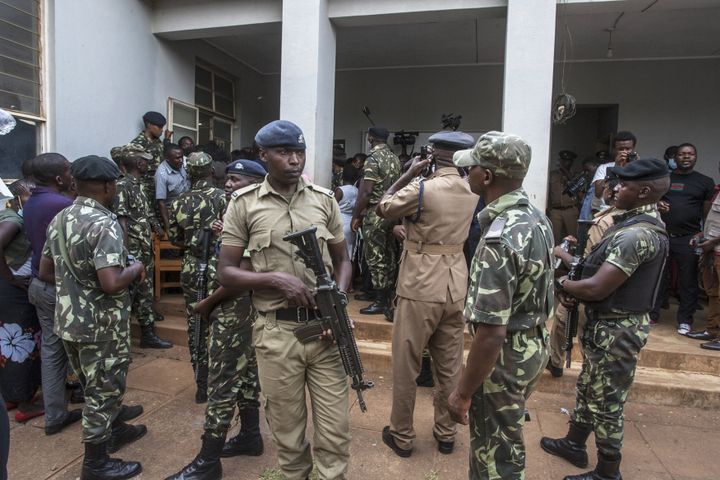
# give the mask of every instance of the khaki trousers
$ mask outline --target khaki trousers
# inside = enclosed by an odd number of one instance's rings
[[[713,256],[708,265],[702,265],[700,274],[702,286],[708,297],[708,303],[707,324],[706,329],[709,334],[720,337],[720,256],[715,255],[713,251]]]
[[[256,352],[261,389],[265,398],[265,412],[278,452],[278,463],[284,478],[288,480],[303,480],[309,476],[313,468],[313,457],[305,434],[307,422],[306,387],[310,397],[314,430],[313,449],[319,479],[344,479],[347,471],[350,439],[348,408],[348,382],[337,347],[329,341],[315,341],[302,345],[293,334],[293,329],[299,325],[294,322],[276,321],[272,311],[268,314],[259,314],[253,330],[253,341]]]
[[[453,303],[448,292],[445,304],[419,301],[398,297],[395,313],[392,340],[393,386],[393,399],[390,423],[390,431],[399,447],[405,449],[410,449],[416,436],[413,426],[413,415],[415,404],[417,387],[415,381],[420,371],[423,351],[427,344],[433,361],[433,371],[436,381],[434,396],[434,422],[433,433],[439,441],[453,441],[457,430],[457,424],[451,420],[447,408],[447,399],[459,382],[462,367],[465,319],[463,315],[464,299]]]
[[[563,349],[565,342],[565,330],[568,318],[568,312],[567,308],[563,306],[557,298],[555,302],[556,307],[550,340],[550,365],[564,369],[566,353]],[[579,305],[578,332],[578,338],[580,338],[586,322],[586,317],[584,311],[584,307]],[[574,347],[582,349],[582,345],[579,340]]]
[[[559,244],[566,235],[577,235],[577,223],[579,215],[579,211],[577,207],[572,207],[563,209],[557,208],[553,208],[549,210],[549,219],[552,225],[554,240],[554,244]]]

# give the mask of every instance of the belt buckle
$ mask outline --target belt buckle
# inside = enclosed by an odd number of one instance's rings
[[[306,323],[306,325],[309,321],[309,316],[308,309],[304,307],[297,307],[296,312],[296,319],[297,323]],[[305,318],[304,321],[301,317],[301,311],[305,311]]]

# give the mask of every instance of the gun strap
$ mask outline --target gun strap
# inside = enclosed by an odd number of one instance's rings
[[[419,182],[418,206],[415,214],[409,220],[413,223],[417,223],[421,217],[423,204],[424,188],[424,183],[425,179],[423,177]]]

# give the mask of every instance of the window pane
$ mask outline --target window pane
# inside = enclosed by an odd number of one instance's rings
[[[199,115],[198,138],[197,144],[205,144],[210,141],[211,123],[212,117],[206,113],[200,112]]]
[[[226,122],[222,121],[218,119],[214,119],[213,128],[213,139],[224,139],[229,145],[229,140],[231,136],[232,125]]]
[[[212,73],[200,67],[196,66],[196,76],[195,81],[196,85],[200,85],[205,87],[208,89],[212,89]]]
[[[37,51],[25,46],[20,45],[10,42],[0,40],[0,55],[35,65],[38,65],[39,56]]]
[[[38,47],[38,38],[37,34],[8,23],[0,21],[0,38],[14,42],[37,49]]]
[[[25,96],[37,98],[39,97],[39,89],[37,84],[6,75],[0,72],[0,91],[11,92],[21,96]]]
[[[212,110],[213,108],[212,100],[212,96],[211,92],[202,89],[196,86],[195,91],[195,104],[206,108]]]
[[[37,17],[39,12],[38,11],[38,0],[2,0],[4,3]]]
[[[189,127],[196,128],[196,110],[181,104],[173,102],[173,123],[183,125]]]
[[[40,115],[40,106],[38,98],[24,97],[8,92],[0,91],[0,108],[2,108]],[[6,137],[0,137],[4,139]]]
[[[216,75],[215,78],[215,93],[219,94],[227,98],[233,98],[233,87],[232,82],[226,79]]]
[[[22,178],[21,169],[21,165],[24,160],[35,157],[37,154],[39,128],[36,123],[14,117],[18,125],[9,133],[2,137],[2,142],[0,142],[0,178],[1,176],[4,180]]]
[[[178,142],[182,137],[187,136],[193,139],[193,143],[194,141],[197,145],[197,132],[193,130],[186,129],[178,126],[174,126],[173,131],[173,142]]]
[[[234,106],[232,101],[224,98],[218,95],[215,95],[215,111],[219,113],[230,117],[234,117]]]
[[[36,18],[26,12],[17,9],[3,3],[0,3],[0,20],[2,20],[18,27],[37,33],[37,25]]]
[[[0,72],[6,73],[12,76],[22,78],[33,81],[37,81],[38,76],[38,71],[37,67],[21,62],[0,56]]]

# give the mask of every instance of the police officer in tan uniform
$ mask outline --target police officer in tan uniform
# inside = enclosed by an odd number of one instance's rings
[[[568,235],[576,235],[577,229],[577,222],[579,215],[578,200],[565,193],[565,189],[569,181],[573,178],[572,165],[577,155],[573,152],[569,150],[561,150],[559,154],[558,168],[550,172],[549,177],[549,189],[548,216],[552,224],[554,238],[559,241]]]
[[[433,433],[441,453],[448,454],[453,451],[456,428],[447,411],[447,398],[458,382],[461,372],[465,321],[463,314],[468,274],[463,248],[478,198],[452,161],[454,151],[471,148],[474,144],[473,136],[460,132],[442,131],[431,136],[432,152],[427,159],[415,158],[411,167],[383,196],[377,208],[378,216],[395,220],[403,218],[406,231],[396,292],[397,296],[392,343],[393,365],[393,400],[390,423],[383,431],[383,441],[400,457],[410,456],[415,435],[413,420],[416,392],[415,378],[419,375],[423,349],[428,345],[432,357],[437,384],[434,400],[435,405]],[[436,166],[435,172],[425,171],[426,178],[418,177],[431,163]]]
[[[340,290],[347,290],[351,277],[351,267],[344,239],[342,217],[332,191],[309,183],[301,177],[305,162],[305,141],[300,127],[288,121],[277,120],[261,128],[254,139],[260,147],[260,157],[268,164],[268,175],[263,182],[234,192],[225,216],[218,272],[221,284],[227,287],[253,291],[252,302],[259,313],[253,331],[261,388],[265,397],[265,413],[278,450],[278,462],[284,479],[298,480],[307,478],[313,469],[313,456],[305,434],[307,420],[306,387],[309,393],[313,412],[314,437],[312,442],[318,479],[345,479],[349,454],[348,385],[338,350],[331,341],[321,339],[302,345],[292,333],[298,326],[317,321],[313,291],[316,277],[295,254],[298,249],[282,239],[288,233],[315,226],[326,269],[332,272]],[[251,254],[252,271],[240,264],[246,249]]]

